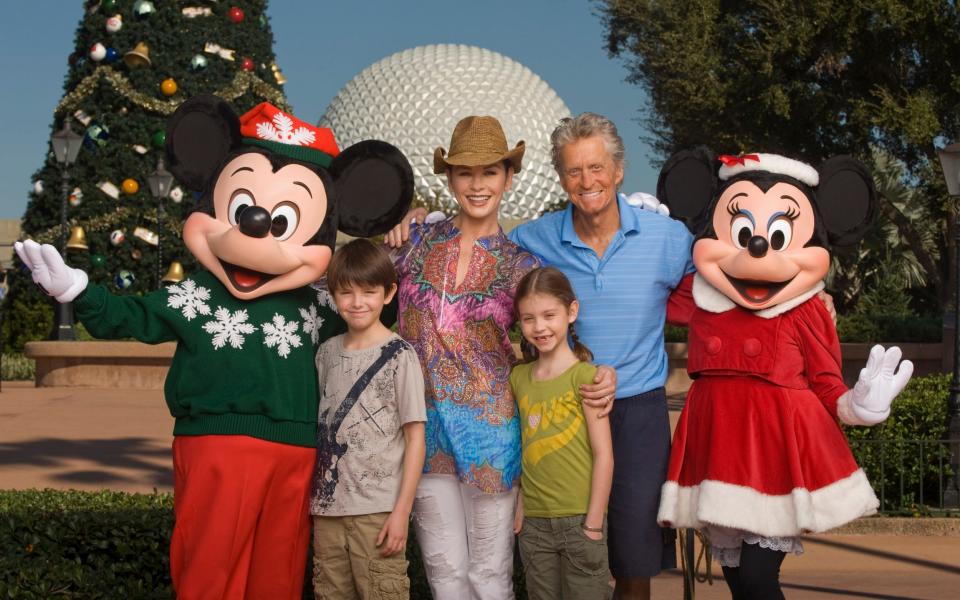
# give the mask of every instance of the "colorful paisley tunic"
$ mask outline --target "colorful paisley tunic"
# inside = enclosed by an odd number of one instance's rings
[[[527,272],[541,265],[538,259],[507,239],[502,231],[477,240],[464,282],[455,286],[461,234],[450,218],[441,222],[412,227],[409,241],[396,255],[399,284],[399,333],[416,348],[424,373],[427,411],[425,473],[457,475],[461,481],[489,494],[509,490],[519,478],[521,443],[517,407],[509,385],[509,376],[516,359],[507,333],[514,321],[513,298],[518,283]]]

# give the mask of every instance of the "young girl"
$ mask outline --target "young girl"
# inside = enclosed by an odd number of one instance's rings
[[[522,436],[522,463],[521,490],[515,521],[530,599],[605,599],[610,592],[604,517],[610,491],[613,472],[613,454],[609,421],[599,417],[600,410],[581,403],[579,389],[581,384],[592,382],[596,372],[591,353],[578,339],[574,331],[579,306],[569,281],[558,269],[547,267],[531,271],[521,281],[515,294],[515,308],[524,338],[535,350],[536,360],[515,367],[510,376],[510,384],[519,407]]]

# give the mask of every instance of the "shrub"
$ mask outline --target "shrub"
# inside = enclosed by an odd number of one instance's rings
[[[94,599],[133,598],[171,598],[172,592],[169,578],[168,543],[173,524],[172,497],[168,494],[128,494],[107,491],[89,492],[44,490],[40,491],[0,491],[0,598],[44,599],[54,597]]]
[[[169,576],[169,542],[173,527],[173,496],[165,493],[132,494],[110,491],[90,492],[49,490],[0,491],[0,598],[15,598],[27,600],[54,598],[95,599],[165,599],[174,597]],[[431,598],[420,554],[411,529],[407,551],[412,600],[427,600]],[[526,596],[519,559],[515,558],[514,582],[518,600],[524,600]],[[309,600],[313,598],[308,571],[305,577],[303,599]]]
[[[942,338],[942,319],[938,316],[927,316],[873,315],[856,312],[855,313],[838,315],[837,322],[837,330],[841,342],[875,343],[880,342],[940,342]]]
[[[686,343],[688,340],[687,336],[688,332],[687,327],[680,327],[669,324],[665,324],[664,329],[664,338],[666,343]]]
[[[846,428],[848,438],[858,462],[864,469],[882,503],[879,510],[888,512],[920,513],[941,505],[941,494],[951,473],[949,465],[949,445],[937,442],[947,439],[947,400],[950,384],[950,376],[946,374],[935,374],[913,379],[892,404],[890,417],[883,423],[872,428],[858,427]]]
[[[10,290],[0,306],[3,313],[2,324],[3,348],[10,350],[22,350],[28,341],[47,339],[53,327],[53,306],[51,300],[37,292],[32,281],[23,282],[23,277],[12,276],[8,278],[11,286]]]
[[[21,353],[4,353],[0,362],[2,362],[2,368],[0,368],[0,379],[9,381],[12,380],[32,380],[35,376],[35,361],[26,357]]]

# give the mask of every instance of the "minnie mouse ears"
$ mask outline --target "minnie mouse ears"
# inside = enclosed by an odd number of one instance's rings
[[[728,182],[760,173],[775,177],[780,176],[801,182],[810,188],[813,195],[810,199],[819,212],[820,218],[832,245],[842,246],[854,244],[861,239],[874,221],[878,206],[873,180],[864,164],[848,156],[838,156],[827,160],[817,169],[803,162],[774,154],[750,154],[737,156],[715,155],[709,148],[700,146],[691,150],[680,151],[669,158],[660,173],[657,189],[658,199],[669,207],[672,216],[684,222],[695,236],[709,224],[704,222],[711,217],[716,200]]]
[[[873,179],[866,167],[860,162],[848,156],[837,156],[827,160],[819,166],[820,182],[816,192],[818,208],[829,235],[831,244],[839,246],[848,246],[857,243],[874,223],[879,206]]]
[[[719,181],[716,174],[719,163],[710,149],[704,146],[700,146],[693,149],[677,152],[668,159],[660,173],[657,186],[657,199],[668,206],[671,216],[683,222],[693,234],[700,232],[700,223],[719,186]]]

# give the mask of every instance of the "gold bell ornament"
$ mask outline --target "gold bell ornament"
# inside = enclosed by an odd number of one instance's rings
[[[66,246],[67,249],[76,250],[88,250],[89,246],[86,242],[85,232],[82,226],[74,226],[71,230],[70,236]]]
[[[164,283],[178,283],[184,279],[185,274],[182,266],[179,261],[172,261],[169,266],[168,270],[161,280]]]
[[[152,62],[149,55],[149,46],[144,42],[138,42],[133,49],[125,53],[123,59],[128,68],[133,69],[143,68],[152,66]]]
[[[274,75],[276,82],[280,85],[284,85],[287,81],[287,80],[280,70],[276,63],[271,63],[271,69]]]

